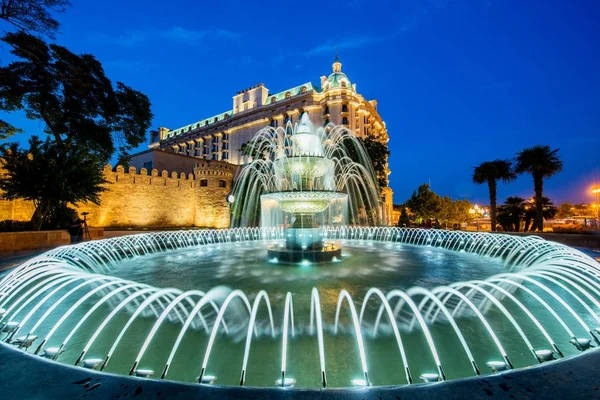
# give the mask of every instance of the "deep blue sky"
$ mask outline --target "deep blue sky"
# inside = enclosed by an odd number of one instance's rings
[[[320,75],[329,75],[337,44],[344,71],[365,97],[377,99],[389,133],[391,180],[395,203],[402,203],[421,183],[429,182],[437,193],[487,204],[487,187],[471,184],[472,169],[482,161],[513,157],[517,150],[540,143],[559,149],[565,164],[564,172],[546,181],[546,194],[558,203],[563,201],[590,202],[589,186],[600,177],[600,7],[597,1],[530,1],[420,0],[370,1],[364,0],[283,2],[234,0],[206,2],[174,0],[160,2],[137,0],[73,1],[73,7],[58,17],[63,26],[57,41],[74,51],[94,54],[104,65],[108,75],[149,95],[155,116],[153,126],[178,127],[230,109],[234,93],[262,81],[274,93],[307,81],[318,82]],[[531,177],[523,176],[510,185],[499,185],[499,201],[511,195],[532,196]],[[14,115],[6,118],[34,134],[41,126]],[[6,47],[0,51],[1,60],[6,60]]]

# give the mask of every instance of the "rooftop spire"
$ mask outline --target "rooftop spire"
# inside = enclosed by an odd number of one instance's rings
[[[340,62],[338,54],[337,45],[336,46],[336,53],[334,63],[332,64],[332,68],[334,73],[339,72],[341,72],[342,63]]]

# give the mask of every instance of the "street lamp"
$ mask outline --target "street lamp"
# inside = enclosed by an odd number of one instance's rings
[[[591,193],[595,194],[596,198],[596,216],[597,220],[599,218],[600,202],[600,187],[597,187],[591,191],[593,192]]]
[[[474,205],[474,207],[469,210],[469,213],[475,216],[476,222],[477,231],[479,231],[479,215],[481,211],[481,209],[478,205]]]
[[[233,218],[232,207],[235,200],[233,193],[229,193],[226,197],[226,202],[227,202],[229,206],[230,216],[230,229],[232,226]]]

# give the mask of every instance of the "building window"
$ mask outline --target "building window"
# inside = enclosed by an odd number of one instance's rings
[[[229,135],[230,134],[227,133],[223,134],[223,140],[229,140]]]
[[[290,122],[290,117],[288,116],[286,116],[284,121],[286,125],[288,122]]]
[[[229,159],[229,155],[227,151],[224,151],[222,154],[222,158],[223,160],[227,160]]]
[[[330,114],[329,113],[329,109],[327,105],[324,109],[323,114],[324,115]]]
[[[203,187],[207,187],[208,185],[208,181],[207,179],[204,179],[200,180],[200,186]]]
[[[144,162],[143,164],[143,168],[145,168],[149,171],[151,171],[153,168],[153,162],[151,161],[147,161],[149,162]]]
[[[218,141],[218,137],[216,136],[215,135],[212,139],[212,143],[217,143]]]
[[[228,150],[229,148],[229,143],[223,143],[222,147],[224,150]]]
[[[345,104],[343,104],[342,107],[342,112],[348,112],[348,106]]]
[[[224,180],[219,180],[219,187],[222,188],[226,188],[226,181]]]
[[[216,152],[218,151],[218,147],[217,145],[213,145],[212,148],[212,152]]]
[[[364,124],[367,124],[367,117],[365,116],[364,115],[363,120]]]
[[[287,99],[291,97],[291,93],[289,91],[285,93],[285,98]]]
[[[300,90],[302,94],[303,93],[306,93],[307,89],[306,86],[302,86]]]
[[[342,124],[344,125],[348,125],[348,119],[347,117],[343,117],[342,120]]]

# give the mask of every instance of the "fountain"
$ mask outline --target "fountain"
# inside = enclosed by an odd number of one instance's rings
[[[257,222],[260,210],[260,227],[239,227],[231,229],[154,232],[65,246],[49,251],[0,276],[0,339],[6,344],[48,360],[69,363],[79,368],[123,374],[137,378],[185,381],[203,385],[277,386],[277,391],[298,388],[353,387],[357,390],[371,390],[372,386],[414,384],[415,377],[427,384],[483,373],[499,373],[536,364],[553,365],[563,358],[591,351],[600,344],[600,266],[592,257],[574,249],[533,236],[521,237],[488,233],[343,225],[349,223],[377,221],[378,191],[365,155],[358,145],[358,163],[348,156],[357,139],[341,127],[314,128],[305,115],[296,125],[261,130],[252,145],[261,156],[242,169],[232,195],[234,220],[241,224]],[[344,258],[335,268],[321,268]],[[301,264],[292,269],[279,261]]]
[[[343,127],[330,125],[316,129],[305,113],[295,125],[288,123],[286,127],[276,128],[269,127],[259,131],[251,143],[251,154],[263,155],[266,159],[259,157],[244,167],[232,191],[232,198],[239,199],[234,206],[233,214],[243,216],[239,219],[246,226],[260,199],[261,227],[285,227],[285,242],[271,246],[268,250],[269,259],[279,262],[307,263],[328,262],[341,259],[342,248],[334,242],[324,244],[325,237],[316,217],[330,224],[334,223],[332,216],[327,217],[322,214],[332,209],[338,224],[344,224],[350,212],[351,220],[357,220],[360,214],[374,213],[376,217],[370,221],[377,224],[381,213],[378,191],[370,161],[360,143],[352,133]],[[351,152],[357,155],[358,161],[354,161],[348,156]]]
[[[488,374],[556,360],[592,350],[599,344],[600,268],[592,258],[574,249],[533,237],[519,237],[497,234],[418,229],[321,226],[323,236],[342,243],[347,260],[336,268],[288,268],[263,261],[264,250],[287,239],[282,228],[243,228],[216,230],[157,232],[84,243],[51,250],[4,275],[0,283],[0,327],[4,342],[47,359],[74,364],[83,368],[127,374],[146,379],[171,379],[210,384],[294,387],[354,386],[368,389],[371,385],[412,384],[415,376],[426,383],[482,374],[479,365],[489,366]],[[221,286],[224,282],[238,290]]]

